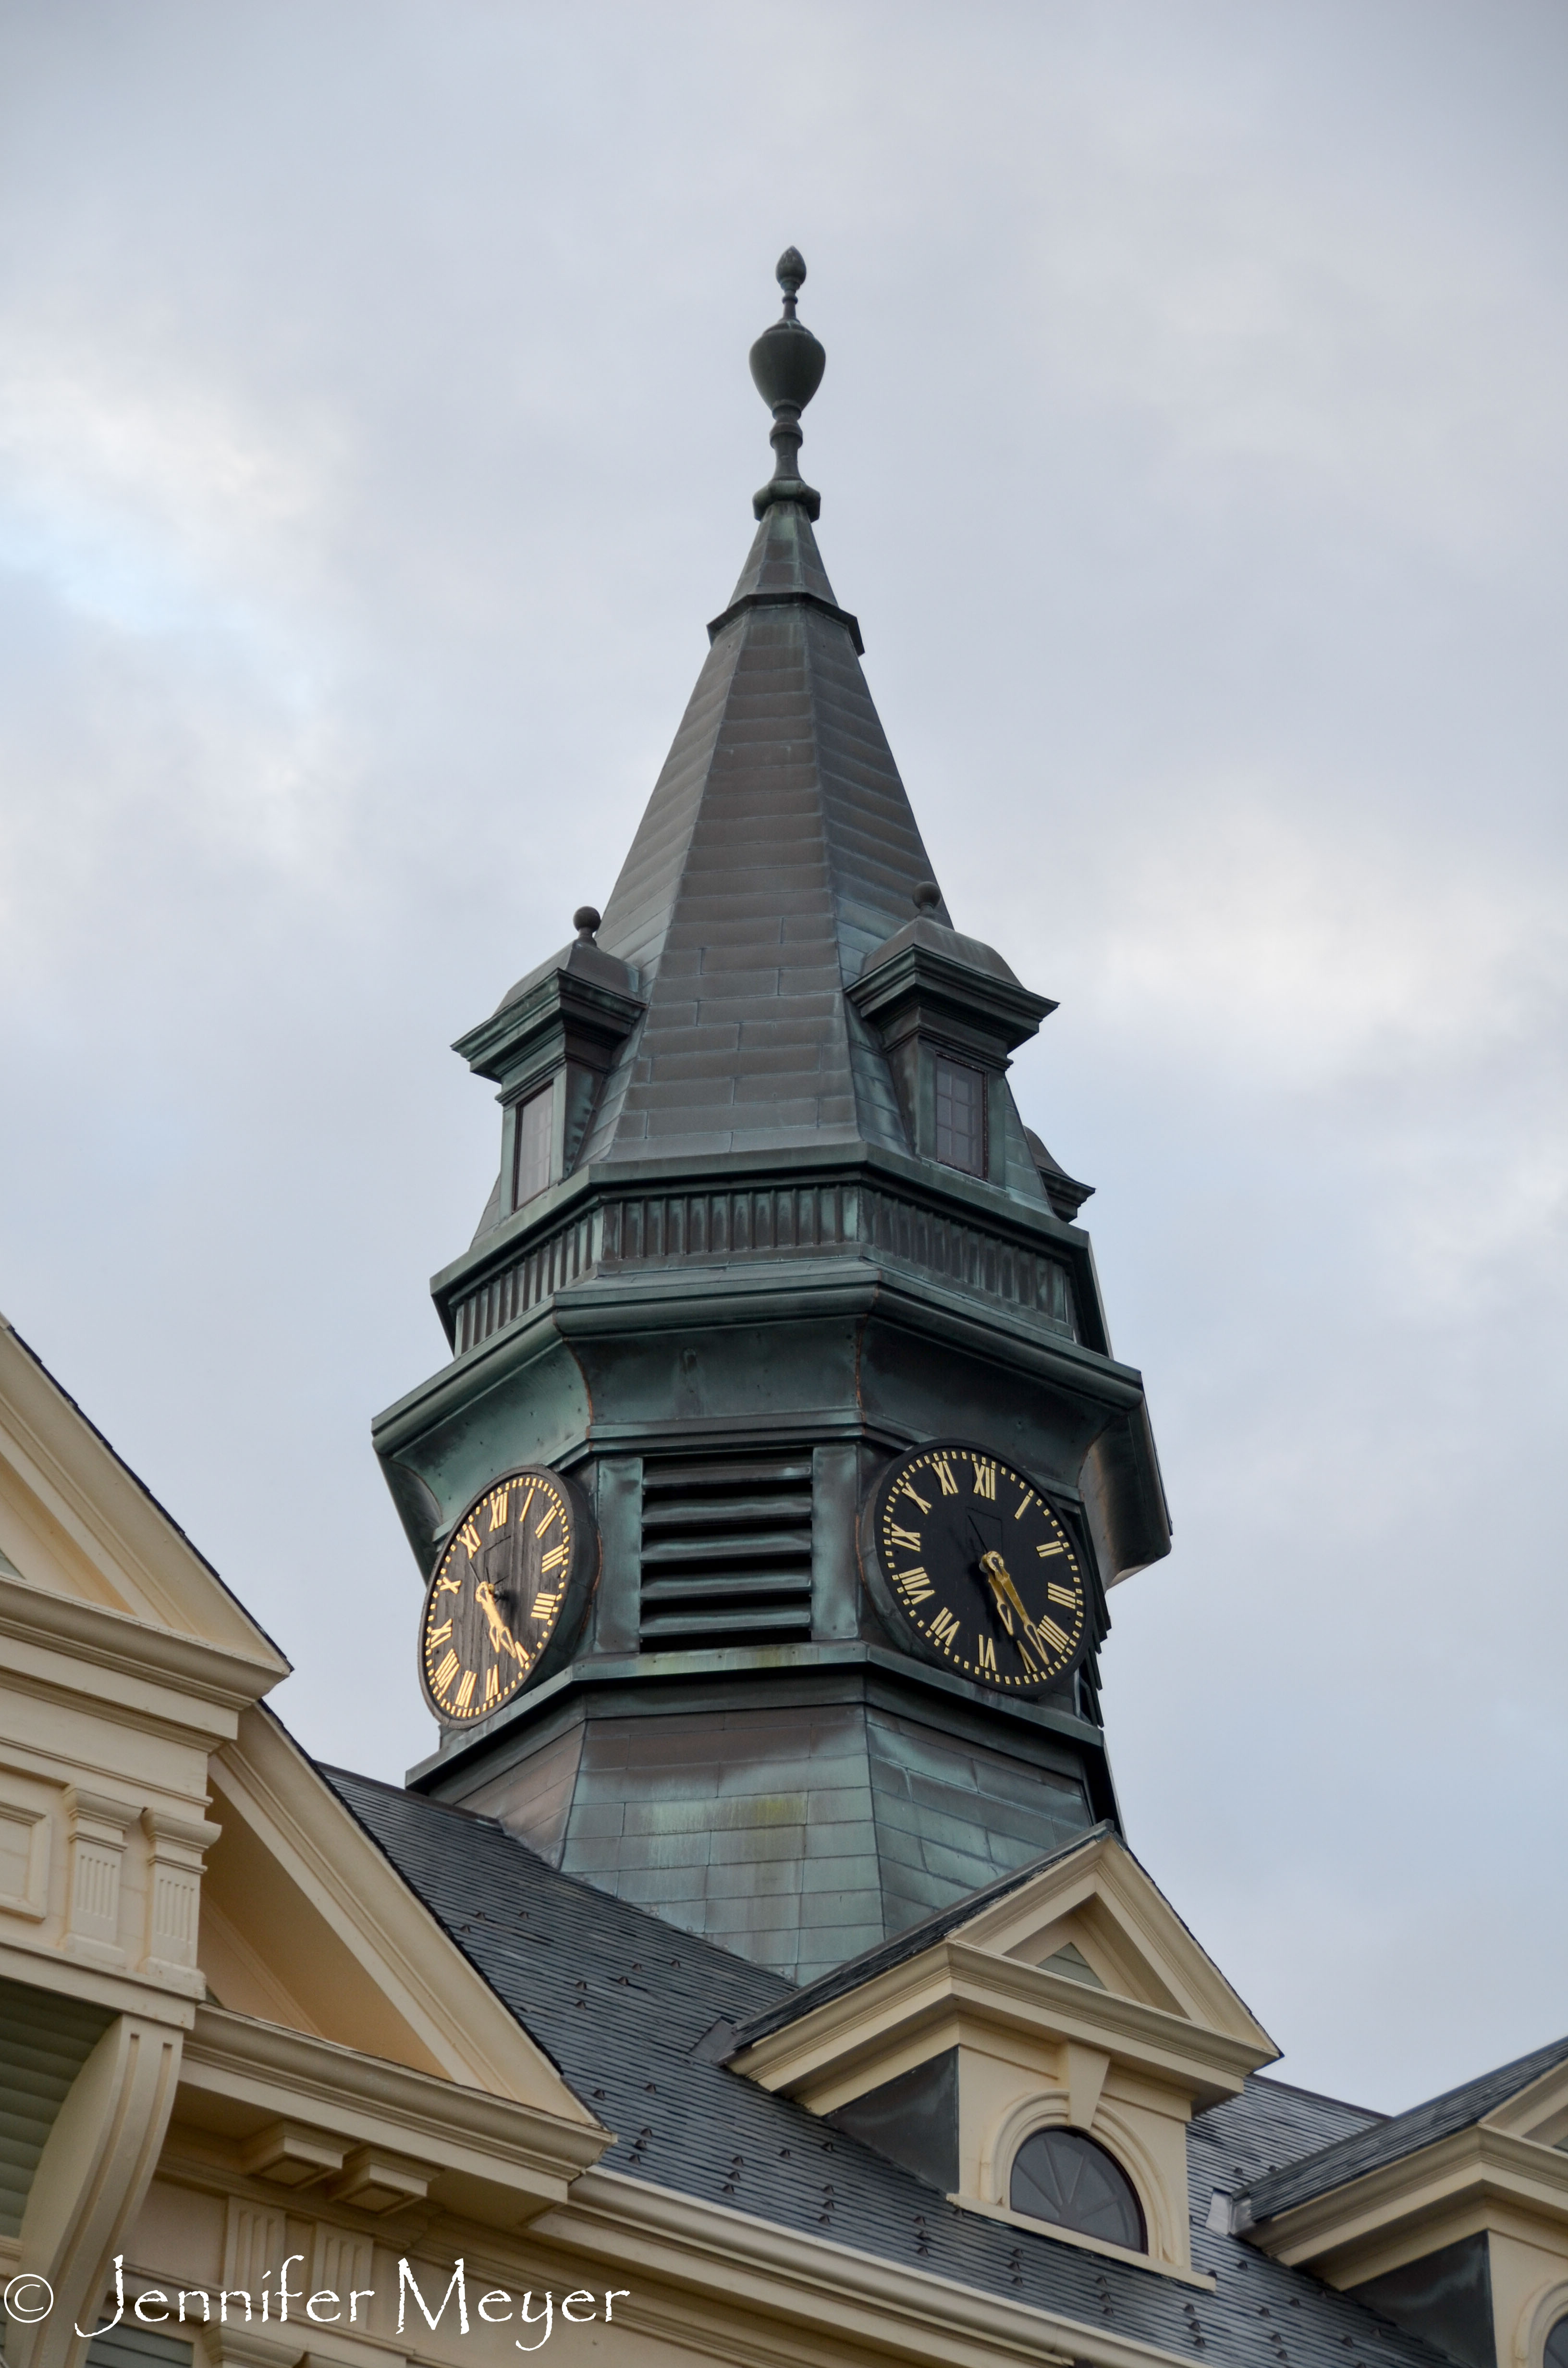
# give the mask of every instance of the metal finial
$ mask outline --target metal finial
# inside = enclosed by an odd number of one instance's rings
[[[576,942],[586,945],[593,944],[602,917],[598,910],[590,905],[584,905],[575,910],[573,916],[573,926],[578,933]]]
[[[934,913],[942,900],[937,883],[930,880],[923,880],[915,886],[913,893],[913,900],[917,911],[923,914]]]
[[[799,454],[802,439],[800,416],[819,387],[825,367],[825,350],[796,315],[797,294],[806,277],[806,266],[798,249],[791,246],[779,257],[776,274],[783,292],[783,315],[751,347],[750,369],[759,393],[773,411],[774,425],[769,438],[777,458],[772,481],[754,496],[754,510],[759,519],[774,502],[798,502],[814,521],[820,512],[820,496],[799,475]]]

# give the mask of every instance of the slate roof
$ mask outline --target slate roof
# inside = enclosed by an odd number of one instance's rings
[[[602,2167],[711,2204],[1128,2337],[1209,2363],[1276,2362],[1288,2368],[1431,2368],[1446,2356],[1358,2304],[1202,2224],[1222,2163],[1250,2172],[1304,2133],[1310,2141],[1353,2112],[1263,2080],[1195,2125],[1193,2260],[1218,2282],[1212,2296],[1168,2276],[953,2207],[935,2190],[871,2149],[711,2060],[714,2024],[748,2022],[790,1993],[784,1979],[556,1871],[496,1822],[363,1777],[323,1771],[408,1884],[595,2113],[617,2135]]]
[[[1471,2126],[1544,2074],[1568,2061],[1568,2040],[1566,2036],[1398,2115],[1327,2145],[1308,2157],[1286,2163],[1249,2187],[1244,2202],[1254,2222],[1273,2216]]]

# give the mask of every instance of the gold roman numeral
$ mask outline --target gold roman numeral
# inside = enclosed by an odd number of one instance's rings
[[[558,1567],[566,1561],[570,1547],[565,1543],[561,1543],[542,1557],[540,1565],[541,1573],[548,1573]]]
[[[944,1606],[934,1617],[928,1632],[936,1642],[947,1648],[959,1631],[959,1622],[955,1615]]]
[[[895,1524],[890,1524],[890,1534],[892,1545],[916,1552],[921,1549],[921,1533],[906,1530]]]
[[[911,1603],[917,1603],[927,1600],[935,1591],[927,1580],[926,1574],[922,1566],[915,1566],[909,1570],[894,1575]]]
[[[552,1618],[559,1605],[560,1590],[552,1594],[542,1593],[536,1597],[528,1616],[533,1620],[543,1622]]]
[[[552,1504],[550,1510],[540,1523],[536,1525],[535,1532],[536,1536],[542,1536],[554,1521],[561,1518],[561,1509],[558,1504]]]
[[[910,1480],[906,1478],[903,1484],[900,1493],[908,1496],[919,1508],[922,1513],[928,1515],[930,1508],[930,1502],[919,1496]]]
[[[1072,1609],[1076,1606],[1077,1598],[1074,1589],[1052,1581],[1047,1584],[1048,1600],[1058,1605]]]
[[[452,1631],[452,1621],[449,1617],[444,1623],[430,1630],[427,1635],[427,1645],[433,1647],[435,1644],[449,1640]]]
[[[1028,1507],[1034,1500],[1034,1493],[1031,1488],[1026,1487],[1015,1514],[1015,1520],[1020,1520]]]
[[[472,1699],[477,1680],[477,1670],[466,1668],[455,1697],[454,1707],[460,1710],[466,1710]]]
[[[449,1577],[443,1577],[437,1581],[436,1591],[437,1595],[448,1592],[460,1593],[461,1584],[458,1579]]]
[[[483,1699],[483,1706],[488,1707],[491,1702],[499,1699],[500,1684],[500,1673],[498,1664],[492,1664],[487,1671]]]
[[[494,1533],[506,1525],[509,1488],[504,1487],[493,1493],[488,1502],[491,1515],[489,1526],[490,1532]]]
[[[1027,1677],[1031,1679],[1038,1678],[1040,1672],[1029,1652],[1026,1642],[1020,1637],[1015,1637],[1014,1642]]]
[[[995,1496],[996,1467],[994,1463],[979,1457],[971,1457],[974,1471],[973,1494],[994,1501]]]
[[[434,1674],[431,1684],[437,1693],[443,1693],[449,1685],[451,1679],[461,1665],[455,1651],[449,1647],[440,1665]]]
[[[978,1642],[978,1663],[983,1672],[992,1675],[998,1674],[994,1644],[990,1636],[981,1635]]]
[[[471,1518],[458,1534],[458,1542],[466,1547],[471,1560],[479,1554],[481,1543],[480,1534],[474,1522]]]
[[[958,1486],[946,1457],[934,1458],[933,1466],[944,1496],[955,1496],[958,1492]]]
[[[1041,1559],[1060,1554],[1067,1551],[1065,1543],[1060,1540],[1040,1545],[1036,1551]]]
[[[1048,1614],[1043,1614],[1033,1624],[1035,1636],[1045,1651],[1064,1654],[1071,1650],[1071,1638]]]

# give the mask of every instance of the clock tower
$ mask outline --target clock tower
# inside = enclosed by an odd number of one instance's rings
[[[1077,1184],[1022,1124],[1007,1082],[1009,1058],[1055,1008],[949,915],[866,685],[858,620],[836,600],[813,534],[821,501],[801,474],[801,420],[826,359],[796,311],[806,267],[793,248],[778,263],[784,313],[752,347],[751,373],[773,416],[774,474],[754,497],[755,539],[604,914],[579,908],[571,942],[524,975],[456,1046],[500,1104],[498,1173],[472,1244],[433,1281],[451,1360],[377,1419],[373,1438],[426,1588],[416,1649],[440,1740],[410,1785],[494,1816],[565,1870],[804,1982],[1116,1812],[1096,1670],[1111,1586],[1168,1550],[1169,1528],[1140,1374],[1111,1356]]]

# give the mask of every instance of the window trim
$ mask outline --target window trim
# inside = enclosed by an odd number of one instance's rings
[[[511,1108],[510,1207],[513,1213],[530,1205],[558,1179],[556,1151],[556,1084],[552,1076],[517,1101]],[[526,1113],[542,1104],[545,1108],[544,1176],[541,1182],[525,1193],[522,1189]]]
[[[956,1174],[966,1175],[978,1181],[988,1181],[990,1167],[989,1120],[990,1080],[988,1072],[978,1064],[937,1047],[933,1047],[931,1075],[931,1155],[934,1160]],[[977,1133],[976,1164],[971,1167],[943,1155],[940,1147],[942,1124],[939,1115],[943,1068],[963,1074],[973,1080]]]

